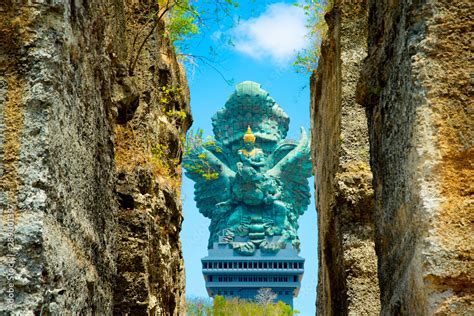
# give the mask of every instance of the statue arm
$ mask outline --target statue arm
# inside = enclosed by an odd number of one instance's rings
[[[260,167],[264,166],[265,165],[265,161],[262,160],[258,161],[254,161],[250,160],[250,162],[253,166]]]
[[[239,157],[242,162],[245,161],[249,161],[249,160],[245,155],[242,150],[239,150],[238,153]]]
[[[261,167],[265,165],[266,164],[266,160],[264,155],[262,151],[259,151],[259,152],[256,157],[257,159],[258,157],[257,161],[254,161],[255,165]]]

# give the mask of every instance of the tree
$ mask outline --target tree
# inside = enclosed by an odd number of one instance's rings
[[[169,38],[179,53],[183,48],[183,42],[196,34],[211,21],[220,21],[222,15],[229,17],[231,10],[237,7],[238,3],[233,0],[204,0],[205,4],[209,4],[213,10],[199,10],[196,5],[196,1],[190,0],[156,0],[151,2],[151,6],[148,11],[149,13],[144,17],[147,22],[143,24],[142,28],[137,31],[135,35],[132,43],[128,69],[129,75],[133,75],[138,60],[145,45],[156,29],[166,20],[167,28],[162,30],[161,35]],[[189,58],[194,56],[184,54]],[[143,31],[147,31],[143,37]]]
[[[304,11],[308,21],[307,28],[310,30],[307,36],[310,42],[309,48],[304,49],[298,53],[296,60],[294,63],[297,72],[311,72],[316,68],[320,53],[320,47],[324,36],[328,29],[324,16],[333,6],[333,0],[305,0],[297,3]]]
[[[277,298],[277,294],[272,291],[271,288],[260,288],[257,293],[256,298],[257,303],[260,305],[265,306],[273,303],[276,298]]]
[[[226,301],[224,297],[219,295],[218,295],[214,297],[213,308],[213,315],[218,316],[223,316],[225,315]]]
[[[211,181],[219,178],[219,172],[206,158],[205,150],[209,150],[214,151],[218,153],[222,153],[222,148],[219,147],[216,141],[213,137],[207,137],[204,141],[203,136],[203,130],[199,129],[194,135],[192,128],[188,133],[185,142],[185,151],[183,157],[183,167],[191,172],[199,174],[205,179]]]
[[[264,310],[264,314],[262,315],[266,316],[268,312],[268,307],[273,305],[274,301],[277,297],[277,294],[273,292],[270,288],[260,288],[257,293],[256,298],[257,303],[261,306],[262,306]]]
[[[264,315],[273,316],[292,316],[300,313],[294,310],[288,305],[280,301],[276,304],[271,301],[266,301],[269,303],[260,304],[256,302],[237,298],[227,299],[221,295],[216,295],[211,303],[206,299],[199,298],[187,299],[187,316],[225,316],[229,315],[248,316],[260,316]],[[270,289],[266,289],[263,297],[267,298],[271,296],[275,298],[276,296]]]
[[[186,308],[187,312],[186,315],[191,316],[212,316],[212,307],[209,300],[210,299],[204,298],[194,297],[196,298],[187,298],[186,303]]]

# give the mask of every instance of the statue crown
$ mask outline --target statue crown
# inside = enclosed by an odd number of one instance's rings
[[[244,142],[250,142],[254,143],[256,139],[256,137],[253,133],[249,125],[248,128],[243,138]]]

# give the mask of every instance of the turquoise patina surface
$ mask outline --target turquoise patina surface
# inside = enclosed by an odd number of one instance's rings
[[[308,179],[311,175],[311,166],[309,140],[305,130],[301,127],[301,139],[297,142],[285,139],[288,131],[289,118],[270,95],[258,83],[247,81],[237,85],[236,90],[229,98],[224,107],[212,117],[215,139],[203,140],[200,134],[188,135],[186,152],[183,159],[183,165],[186,170],[186,175],[195,182],[195,199],[200,212],[211,220],[210,227],[209,249],[217,241],[228,243],[239,255],[253,255],[258,248],[263,253],[276,253],[288,243],[299,250],[299,239],[297,233],[299,216],[303,214],[310,202]]]

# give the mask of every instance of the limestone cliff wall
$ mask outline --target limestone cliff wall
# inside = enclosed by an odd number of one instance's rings
[[[373,217],[374,207],[371,170],[369,164],[369,148],[367,122],[363,107],[355,102],[356,85],[359,78],[362,62],[366,55],[367,21],[368,11],[365,1],[353,2],[335,1],[333,8],[326,16],[329,28],[323,43],[318,68],[312,77],[311,94],[312,139],[319,235],[319,268],[317,302],[317,310],[320,315],[361,314],[376,314],[380,309],[377,273],[377,260],[374,248],[374,234]]]
[[[132,35],[137,31],[127,23],[133,14],[149,14],[147,7],[117,0],[99,2],[59,1],[3,1],[0,7],[0,204],[2,217],[0,261],[0,314],[11,311],[21,316],[35,313],[108,315],[133,309],[137,305],[155,315],[177,314],[181,304],[184,281],[179,239],[181,209],[177,185],[180,171],[163,175],[136,157],[146,156],[154,145],[160,143],[165,149],[161,157],[164,164],[175,165],[180,158],[180,138],[190,121],[189,114],[183,122],[166,117],[171,103],[176,111],[189,112],[189,98],[184,75],[168,42],[160,40],[164,25],[155,30],[138,60],[136,73],[132,76],[127,70]],[[140,297],[131,294],[129,283],[137,283],[134,273],[139,270],[146,286],[140,288]],[[169,101],[161,102],[155,91],[164,85],[181,88],[168,95]],[[120,153],[129,150],[131,141],[137,151],[127,164],[128,169],[119,161]],[[13,292],[14,304],[8,304],[9,291]]]
[[[474,311],[472,290],[473,274],[473,221],[472,178],[473,174],[472,119],[472,67],[469,59],[473,5],[465,1],[384,1],[368,0],[365,16],[357,14],[364,6],[365,1],[335,1],[333,10],[327,14],[329,30],[322,47],[321,59],[312,84],[313,154],[319,224],[319,255],[318,314],[376,313],[379,308],[382,315],[423,315],[468,314]],[[354,284],[364,284],[366,291],[350,291]],[[362,236],[368,236],[364,243],[349,242]],[[366,157],[370,143],[370,169]],[[364,203],[352,203],[351,196]],[[378,273],[378,282],[371,277]],[[371,303],[378,300],[380,305]]]
[[[15,302],[11,307],[19,316],[47,311],[56,312],[68,310],[72,313],[110,313],[112,308],[112,282],[115,269],[115,250],[116,204],[114,194],[114,174],[112,128],[108,115],[110,105],[112,68],[106,49],[104,6],[76,7],[69,4],[23,4],[4,3],[0,12],[1,44],[1,103],[1,198],[2,218],[1,285],[2,313],[8,310],[6,289],[13,283]],[[8,258],[4,254],[12,254],[13,280],[5,279]],[[10,212],[12,216],[13,249],[6,245]],[[50,295],[48,291],[61,290],[62,295]]]
[[[379,258],[379,274],[383,314],[466,314],[474,311],[472,285],[474,278],[474,237],[472,233],[473,209],[473,161],[472,78],[473,70],[471,58],[472,22],[473,3],[468,1],[410,1],[388,2],[371,0],[369,12],[368,56],[360,83],[359,99],[366,107],[369,126],[376,205],[376,247]]]
[[[115,295],[115,313],[137,315],[182,315],[184,310],[184,266],[179,235],[181,229],[182,213],[180,196],[181,176],[181,158],[183,151],[184,135],[191,122],[189,103],[189,93],[184,70],[177,61],[175,53],[165,34],[165,25],[160,22],[151,37],[147,40],[136,65],[133,76],[128,74],[121,78],[123,84],[116,87],[121,106],[118,111],[119,121],[115,129],[115,155],[117,167],[117,190],[119,205],[117,238],[119,247],[118,256],[118,277]],[[149,21],[143,18],[144,12],[153,3],[127,1],[126,12],[127,22],[128,62],[147,35]]]

